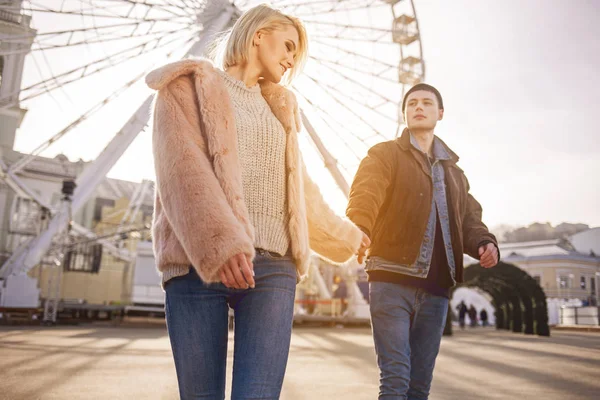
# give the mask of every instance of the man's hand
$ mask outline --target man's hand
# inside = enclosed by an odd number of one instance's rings
[[[243,289],[254,288],[255,286],[253,264],[249,256],[241,253],[230,258],[222,267],[220,271],[220,279],[225,286],[229,288]]]
[[[362,264],[366,255],[366,250],[370,247],[371,243],[371,241],[369,237],[363,232],[363,236],[360,247],[357,254],[357,259],[359,264]]]
[[[479,247],[478,251],[480,258],[480,265],[485,268],[490,268],[495,266],[498,262],[498,251],[496,247],[493,243],[488,243]]]

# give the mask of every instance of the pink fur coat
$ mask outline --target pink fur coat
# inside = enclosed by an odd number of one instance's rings
[[[204,282],[219,282],[219,269],[232,256],[242,252],[254,258],[254,234],[244,202],[233,110],[224,82],[210,62],[202,59],[175,62],[151,72],[146,78],[147,85],[158,91],[154,107],[153,148],[156,176],[155,205],[152,230],[154,251],[158,268],[163,274],[163,280],[193,265]],[[299,280],[308,272],[310,249],[336,263],[345,262],[356,253],[362,238],[362,232],[347,219],[339,217],[328,207],[315,183],[309,178],[299,150],[297,135],[300,125],[297,102],[292,92],[277,84],[263,83],[260,90],[274,114],[282,124],[287,134],[286,156],[289,227],[292,254],[295,259]]]

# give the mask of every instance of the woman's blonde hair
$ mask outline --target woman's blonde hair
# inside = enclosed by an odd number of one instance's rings
[[[230,30],[224,33],[222,37],[218,39],[213,52],[215,61],[218,66],[224,69],[247,62],[249,58],[249,52],[252,45],[255,33],[260,30],[269,32],[289,26],[293,26],[297,30],[299,39],[294,60],[294,67],[287,72],[283,79],[284,83],[288,84],[301,73],[308,56],[308,43],[306,31],[300,19],[285,14],[265,4],[261,4],[250,9],[241,16]]]

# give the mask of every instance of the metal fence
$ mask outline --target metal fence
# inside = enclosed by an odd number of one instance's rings
[[[596,326],[600,326],[600,307],[594,307],[561,307],[559,313],[559,323],[562,325],[577,325]]]

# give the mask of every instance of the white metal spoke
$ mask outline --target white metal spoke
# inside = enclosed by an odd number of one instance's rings
[[[21,35],[0,35],[0,41],[19,43],[26,39],[36,38],[38,43],[45,40],[52,39],[56,37],[71,37],[81,33],[92,32],[96,33],[100,38],[104,34],[103,30],[114,30],[115,32],[119,32],[125,28],[137,28],[140,26],[150,24],[155,24],[161,21],[145,21],[139,22],[135,22],[119,23],[100,26],[85,27],[81,28],[53,31],[48,32],[32,33]],[[122,37],[126,37],[126,33],[122,33]],[[184,23],[189,26],[189,21]],[[108,35],[111,32],[107,32]]]
[[[362,74],[372,74],[373,77],[377,78],[392,84],[398,84],[398,80],[386,77],[385,74],[391,71],[390,67],[382,70],[370,70],[366,68],[359,68],[347,65],[340,61],[324,60],[318,59],[311,56],[311,59],[329,69],[333,69],[332,66],[334,66],[356,72]]]
[[[97,39],[93,40],[83,38],[75,41],[72,36],[65,38],[68,42],[61,44],[51,44],[43,45],[39,44],[30,50],[34,52],[45,51],[57,49],[61,49],[84,45],[90,45],[99,43],[103,44],[113,41],[119,41],[124,39],[143,38],[150,36],[146,31],[145,33],[131,34],[111,37],[107,36],[103,37],[99,35]],[[26,48],[18,51],[0,51],[0,56],[15,54],[26,54],[29,52]],[[172,34],[180,31],[179,29],[169,32],[156,32],[151,35],[159,37]]]
[[[163,11],[176,17],[188,17],[188,14],[183,13],[183,14],[178,11],[182,11],[182,3],[178,6],[169,2],[160,4],[158,3],[150,3],[146,1],[120,0],[100,0],[102,1],[112,3],[129,4],[133,8],[140,6],[144,6],[150,9],[154,8],[155,9]],[[86,3],[93,5],[92,3],[96,3],[95,7],[99,7],[97,4],[99,0],[85,0]]]
[[[29,0],[31,10],[38,11],[34,7],[59,13],[83,12],[88,13],[92,13],[96,16],[105,16],[105,15],[121,17],[127,17],[132,15],[131,9],[143,9],[164,7],[165,3],[160,4],[150,5],[142,1],[138,2],[126,0],[90,0],[68,1],[61,1],[59,6],[57,6],[57,1],[50,3],[44,0]]]
[[[367,92],[370,92],[370,87],[369,87],[357,79],[349,76],[341,72],[339,68],[333,68],[330,64],[336,65],[336,66],[367,75],[369,71],[352,67],[348,67],[338,62],[322,61],[318,59],[314,59],[314,60],[328,70],[347,80],[353,84],[363,89]],[[378,92],[372,92],[371,94],[375,97],[379,98],[383,102],[395,103],[395,100],[385,96]],[[388,79],[380,78],[392,83],[396,84],[399,82]],[[378,106],[377,104],[372,106],[366,106],[370,108],[374,108]],[[373,76],[379,79],[379,76],[375,75]]]
[[[327,53],[337,54],[338,59],[344,56],[347,56],[352,59],[358,59],[362,63],[367,63],[373,66],[374,70],[370,73],[376,76],[381,76],[384,72],[392,70],[397,70],[398,64],[394,64],[381,58],[367,56],[367,55],[341,47],[338,47],[324,41],[316,40],[312,41],[318,43],[319,47],[325,47],[329,50],[323,50]],[[354,63],[347,62],[343,64],[348,68],[354,64]],[[342,62],[334,62],[337,64],[342,64]],[[326,60],[318,59],[322,62]],[[394,81],[398,84],[397,80]]]
[[[383,33],[373,34],[372,37],[356,37],[349,35],[340,34],[328,35],[313,34],[310,38],[321,39],[329,39],[341,42],[341,41],[345,42],[350,46],[355,43],[369,43],[379,45],[386,45],[395,47],[397,45],[395,43],[383,40],[388,34]]]
[[[31,99],[60,87],[63,87],[68,84],[90,76],[132,59],[144,53],[150,52],[167,46],[185,37],[189,36],[189,32],[174,31],[169,32],[167,36],[161,36],[112,54],[108,58],[99,59],[61,74],[44,80],[33,85],[22,89],[22,92],[34,92],[23,97],[20,101],[25,101]],[[15,104],[9,100],[17,93],[12,93],[0,98],[0,108],[6,108]],[[173,39],[159,45],[165,38],[173,35],[178,35]],[[59,78],[66,78],[60,82]]]
[[[327,5],[332,6],[338,4],[353,4],[358,5],[369,4],[377,2],[382,3],[384,2],[381,0],[344,0],[340,1],[322,0],[302,1],[278,0],[272,2],[275,7],[288,10],[288,8],[301,6],[306,7],[310,7],[322,5]]]
[[[299,2],[282,6],[286,12],[289,12],[299,17],[313,17],[316,15],[332,15],[338,13],[342,13],[350,11],[374,9],[379,8],[389,7],[389,5],[380,0],[368,0],[346,1],[339,1],[335,2],[324,0],[311,2]]]
[[[326,109],[305,97],[300,91],[300,95],[326,126],[328,128],[327,132],[336,136],[344,147],[343,153],[354,155],[353,165],[363,157],[366,150],[372,145],[374,140],[378,141],[390,139],[391,135],[386,135],[364,120],[360,121],[360,116],[354,115],[354,110],[346,109],[345,111],[360,122],[363,124],[359,126],[351,121],[346,120],[351,118],[333,117],[330,111]],[[351,166],[347,164],[342,164],[342,166],[348,173],[351,177]],[[365,128],[362,135],[355,131]],[[351,137],[356,141],[350,144]],[[337,145],[332,148],[339,150]],[[343,102],[341,107],[345,108]]]
[[[149,72],[157,66],[152,64],[150,67],[143,71],[125,84],[95,105],[90,109],[46,142],[39,146],[28,155],[11,166],[9,171],[12,173],[16,173],[23,169],[27,164],[36,158],[41,153],[68,133],[102,109],[121,94],[128,89],[145,76]],[[167,56],[171,56],[170,52]],[[192,40],[188,40],[189,43]]]
[[[91,17],[96,18],[121,19],[128,19],[142,21],[175,21],[178,19],[189,19],[189,15],[176,15],[170,14],[170,17],[151,17],[147,15],[140,17],[131,14],[132,8],[130,7],[126,13],[115,13],[114,9],[111,9],[106,7],[90,6],[87,8],[82,8],[78,10],[74,9],[56,9],[40,4],[31,2],[31,5],[28,9],[29,12],[34,13],[58,14],[66,16]],[[157,11],[165,15],[165,10],[160,10],[156,8],[154,13],[157,14]],[[150,7],[147,11],[154,11]]]
[[[346,102],[342,101],[338,98],[332,95],[331,97],[334,103],[335,103],[347,112],[349,116],[356,119],[359,122],[363,124],[371,130],[375,134],[383,138],[387,137],[383,133],[363,116],[357,112],[357,110],[349,107]],[[318,80],[313,80],[315,79],[308,77],[312,80],[319,86]],[[329,113],[329,118],[334,119],[330,114]]]
[[[323,122],[346,147],[353,154],[356,159],[356,161],[360,161],[361,157],[345,136],[339,132],[350,132],[346,127],[339,123],[338,119],[332,119],[327,111],[318,105],[314,103],[308,98],[302,94],[299,90],[298,92],[305,102],[310,105],[313,110],[317,111],[317,113],[321,118]],[[366,146],[367,144],[364,140],[357,135],[350,131],[352,135]],[[338,125],[334,128],[333,124]],[[294,87],[296,90],[298,89]]]
[[[344,24],[333,22],[326,21],[314,20],[305,19],[304,22],[308,24],[313,25],[325,27],[334,28],[344,31],[349,31],[358,36],[365,33],[377,32],[382,33],[387,33],[391,34],[391,29],[389,28],[377,27],[361,26],[350,24]]]
[[[335,98],[338,103],[342,104],[343,103],[337,99],[342,98],[348,100],[358,105],[369,109],[378,114],[383,118],[390,120],[392,122],[396,122],[396,119],[388,115],[377,110],[378,107],[386,102],[371,106],[365,104],[361,101],[362,97],[358,95],[353,96],[341,91],[339,87],[309,75],[306,76],[313,81],[318,85],[336,94],[336,96],[332,96],[332,98]],[[350,108],[346,106],[348,109]]]

